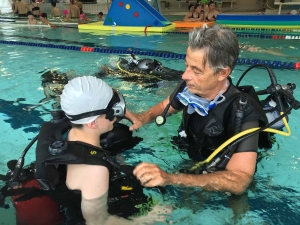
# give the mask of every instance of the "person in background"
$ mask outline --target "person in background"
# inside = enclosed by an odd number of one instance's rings
[[[299,14],[297,10],[292,10],[288,13],[291,15],[295,15]]]
[[[91,20],[89,19],[91,18],[86,17],[86,16],[83,12],[81,15],[80,13],[80,18],[78,20],[79,25],[80,24],[85,23]]]
[[[28,19],[27,22],[28,25],[36,25],[37,23],[37,21],[31,12],[32,11],[28,11],[27,14]]]
[[[71,21],[70,14],[71,13],[66,13],[68,14],[64,14],[64,19],[63,20],[64,22],[68,22]],[[70,11],[68,10],[67,10],[68,12]]]
[[[217,15],[220,14],[219,12],[215,10],[215,3],[212,1],[211,0],[208,4],[208,12],[207,10],[204,14],[204,21],[211,22],[212,22],[216,21]]]
[[[41,13],[40,18],[41,21],[43,25],[48,25],[52,26],[54,25],[50,23],[47,18],[47,13]]]
[[[16,0],[12,0],[11,8],[14,13],[15,8],[17,3],[16,4]],[[17,13],[17,12],[16,11],[16,13]]]
[[[103,21],[104,20],[103,16],[103,12],[100,12],[97,14],[98,20]]]
[[[18,13],[18,16],[22,17],[26,17],[27,16],[28,8],[27,4],[21,0],[17,0],[19,1],[15,4],[15,11],[14,9],[13,13]]]
[[[244,116],[241,124],[235,125],[236,115],[235,105],[240,103],[240,97],[244,95],[233,85],[229,76],[235,67],[239,54],[239,44],[236,34],[229,28],[218,25],[214,25],[208,28],[194,28],[189,34],[189,41],[185,61],[186,70],[182,75],[182,81],[171,96],[141,114],[132,114],[136,118],[131,120],[133,124],[129,129],[136,130],[144,124],[154,121],[158,115],[162,115],[169,103],[168,116],[183,110],[183,118],[178,133],[179,143],[184,142],[187,147],[187,152],[190,158],[196,161],[201,161],[207,158],[218,147],[235,134],[237,125],[241,131],[265,125],[268,121],[261,105],[249,97],[245,107]],[[237,195],[244,193],[251,182],[255,173],[259,134],[255,134],[243,140],[237,145],[228,161],[226,157],[221,159],[222,164],[217,164],[210,170],[192,174],[180,173],[167,173],[155,164],[144,162],[135,167],[134,174],[144,187],[150,187],[172,185],[199,187],[204,190],[224,192]],[[237,93],[238,97],[232,99]],[[155,120],[160,123],[164,121]]]
[[[222,2],[216,2],[216,11],[220,12],[218,13],[221,14],[222,14]]]
[[[78,7],[80,10],[80,14],[83,14],[83,6],[81,1],[80,0],[76,0],[75,3]]]
[[[191,9],[192,7],[191,5],[190,12],[184,17],[183,21],[192,21],[196,22],[203,21],[202,5],[198,4],[197,3],[194,7],[194,11],[193,13]]]
[[[39,6],[36,2],[36,0],[30,0],[30,5],[28,6],[29,10],[30,11],[31,11],[34,16],[34,17],[38,18],[41,13],[40,7]]]
[[[185,17],[184,17],[183,21],[188,21],[188,19],[192,17],[195,10],[194,9],[194,5],[193,4],[189,4],[188,6],[188,10],[189,10]]]
[[[51,15],[54,17],[60,17],[61,13],[60,14],[60,10],[57,6],[56,8],[56,2],[54,1],[51,2],[51,8],[52,6],[51,11]]]
[[[70,0],[70,3],[72,4],[70,4],[68,9],[70,14],[71,19],[73,18],[77,18],[77,20],[80,16],[80,11],[79,7],[75,4],[74,0]]]

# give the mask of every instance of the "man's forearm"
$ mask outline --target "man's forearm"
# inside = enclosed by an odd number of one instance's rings
[[[144,124],[146,124],[154,121],[156,117],[157,116],[161,114],[165,108],[163,102],[161,102],[156,105],[152,107],[146,111],[140,114],[137,114],[137,118]]]
[[[225,170],[223,171],[218,171],[213,173],[205,174],[199,174],[195,175],[191,174],[169,174],[165,185],[193,186],[202,188],[203,190],[210,191],[229,192],[233,194],[237,194],[238,195],[243,193],[251,182],[252,180],[252,176],[243,172],[237,171],[233,172],[231,171]]]

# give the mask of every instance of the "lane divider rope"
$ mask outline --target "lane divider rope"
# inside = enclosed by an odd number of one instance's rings
[[[126,49],[103,48],[95,47],[96,48],[84,46],[60,45],[41,43],[24,42],[18,41],[10,41],[0,40],[0,44],[15,45],[31,46],[36,47],[53,48],[76,51],[87,52],[107,53],[110,54],[131,54],[145,56],[151,56],[160,58],[181,59],[185,59],[186,55],[185,54],[181,54],[165,52],[150,51]],[[261,64],[268,65],[269,67],[276,68],[281,69],[279,68],[286,69],[300,69],[300,62],[283,62],[279,60],[262,60],[255,58],[256,59],[242,58],[238,58],[237,63],[238,65],[244,64],[248,65]]]

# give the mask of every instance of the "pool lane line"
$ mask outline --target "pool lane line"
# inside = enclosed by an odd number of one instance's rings
[[[295,39],[299,40],[300,39],[300,35],[281,35],[275,34],[277,35],[271,34],[266,34],[250,33],[238,33],[236,32],[237,37],[248,37],[246,38],[253,37],[259,38],[272,39]]]
[[[162,58],[177,59],[185,59],[186,55],[184,54],[168,53],[153,51],[148,51],[132,50],[127,48],[125,49],[117,49],[111,48],[109,49],[105,48],[81,46],[76,46],[58,45],[52,44],[36,43],[28,42],[8,41],[0,40],[0,44],[18,45],[49,48],[53,48],[76,51],[87,52],[107,53],[110,54],[131,54],[145,56],[150,56]],[[267,60],[254,59],[244,58],[238,58],[237,63],[239,65],[243,64],[250,65],[259,64],[263,64],[273,68],[284,69],[300,69],[300,62],[283,62],[279,60],[273,60],[275,61]]]
[[[45,37],[35,37],[16,35],[4,35],[0,33],[0,37],[18,38],[31,39],[48,42],[63,42],[66,44],[72,44],[77,45],[90,47],[94,47],[105,48],[109,49],[111,48],[104,45],[99,45],[98,43],[88,42],[81,42],[68,40],[60,39],[53,39]],[[144,48],[135,48],[136,50],[145,51],[151,51],[151,50]],[[114,46],[114,49],[124,49],[124,47],[116,46]],[[166,51],[161,51],[159,52],[166,53],[171,53],[175,54],[174,52]]]
[[[300,34],[300,29],[280,29],[276,28],[278,29],[272,28],[236,28],[232,27],[230,28],[234,31],[247,31],[245,30],[252,31],[261,32],[265,33],[272,32],[299,32]]]

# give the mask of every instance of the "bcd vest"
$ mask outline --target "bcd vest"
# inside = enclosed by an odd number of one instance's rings
[[[242,95],[247,95],[248,99],[248,104],[244,113],[244,118],[243,123],[258,120],[259,122],[259,126],[263,126],[267,123],[267,119],[252,86],[234,87],[236,86],[231,85],[228,90],[224,93],[226,100],[218,105],[210,111],[207,117],[202,117],[196,113],[190,114],[187,113],[187,107],[184,106],[182,123],[181,128],[186,132],[188,144],[187,151],[190,158],[198,161],[207,158],[214,150],[231,137],[235,135],[235,115],[236,105]],[[259,147],[271,147],[271,144],[269,140],[269,133],[261,132],[259,139]],[[191,127],[193,124],[193,130]]]

